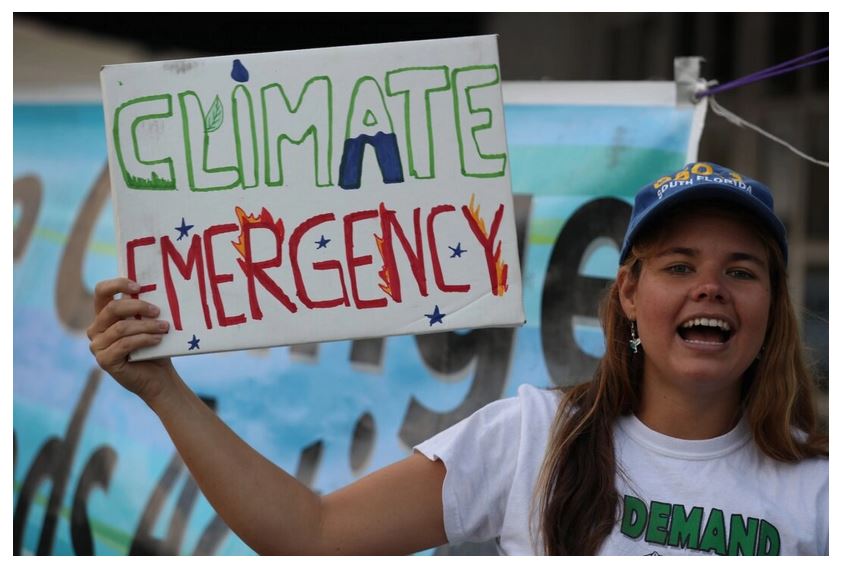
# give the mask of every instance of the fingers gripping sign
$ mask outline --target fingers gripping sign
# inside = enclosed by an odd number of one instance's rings
[[[130,353],[141,348],[158,344],[169,329],[169,324],[165,321],[155,319],[160,312],[157,306],[132,297],[140,291],[139,285],[123,277],[100,282],[95,288],[94,297],[95,317],[87,332],[90,342],[89,347],[98,364],[126,388],[147,400],[159,392],[163,374],[172,370],[170,360],[164,359],[141,363],[129,363]]]

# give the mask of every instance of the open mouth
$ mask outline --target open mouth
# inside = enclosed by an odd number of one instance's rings
[[[724,344],[730,339],[733,333],[729,324],[724,320],[712,318],[695,318],[687,321],[678,327],[678,333],[684,341],[692,343],[714,345]]]

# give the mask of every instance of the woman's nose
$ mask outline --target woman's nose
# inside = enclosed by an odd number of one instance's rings
[[[716,275],[712,275],[702,274],[701,278],[694,286],[691,292],[691,297],[697,301],[703,301],[710,300],[720,302],[726,302],[730,299],[729,292],[722,282],[720,276]]]

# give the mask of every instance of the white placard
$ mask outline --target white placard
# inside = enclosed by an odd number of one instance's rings
[[[132,354],[135,359],[333,340],[523,324],[522,292],[495,35],[476,37],[106,66],[101,73],[109,161],[121,270],[142,285],[140,297],[158,306],[172,327],[159,346]]]

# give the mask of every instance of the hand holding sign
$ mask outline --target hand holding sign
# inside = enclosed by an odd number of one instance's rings
[[[88,332],[97,363],[154,409],[207,498],[227,524],[256,551],[271,553],[407,553],[442,544],[446,539],[440,498],[445,472],[444,464],[415,455],[323,499],[249,447],[193,394],[166,359],[129,363],[131,353],[143,358],[343,338],[371,337],[523,323],[521,281],[506,156],[495,37],[374,46],[210,59],[176,65],[167,63],[106,67],[102,74],[112,184],[121,261],[129,278],[102,282],[95,293],[96,317]],[[333,144],[341,101],[348,102],[342,146]],[[313,172],[303,168],[306,143],[313,149]]]
[[[160,394],[163,384],[177,373],[168,358],[136,363],[128,363],[128,356],[134,350],[159,344],[169,329],[167,321],[155,320],[161,311],[152,304],[133,298],[141,289],[138,285],[124,278],[117,278],[99,283],[94,291],[95,319],[86,331],[90,341],[90,349],[100,366],[115,378],[123,386],[140,397],[149,404]],[[123,294],[123,299],[113,299],[116,294]]]

